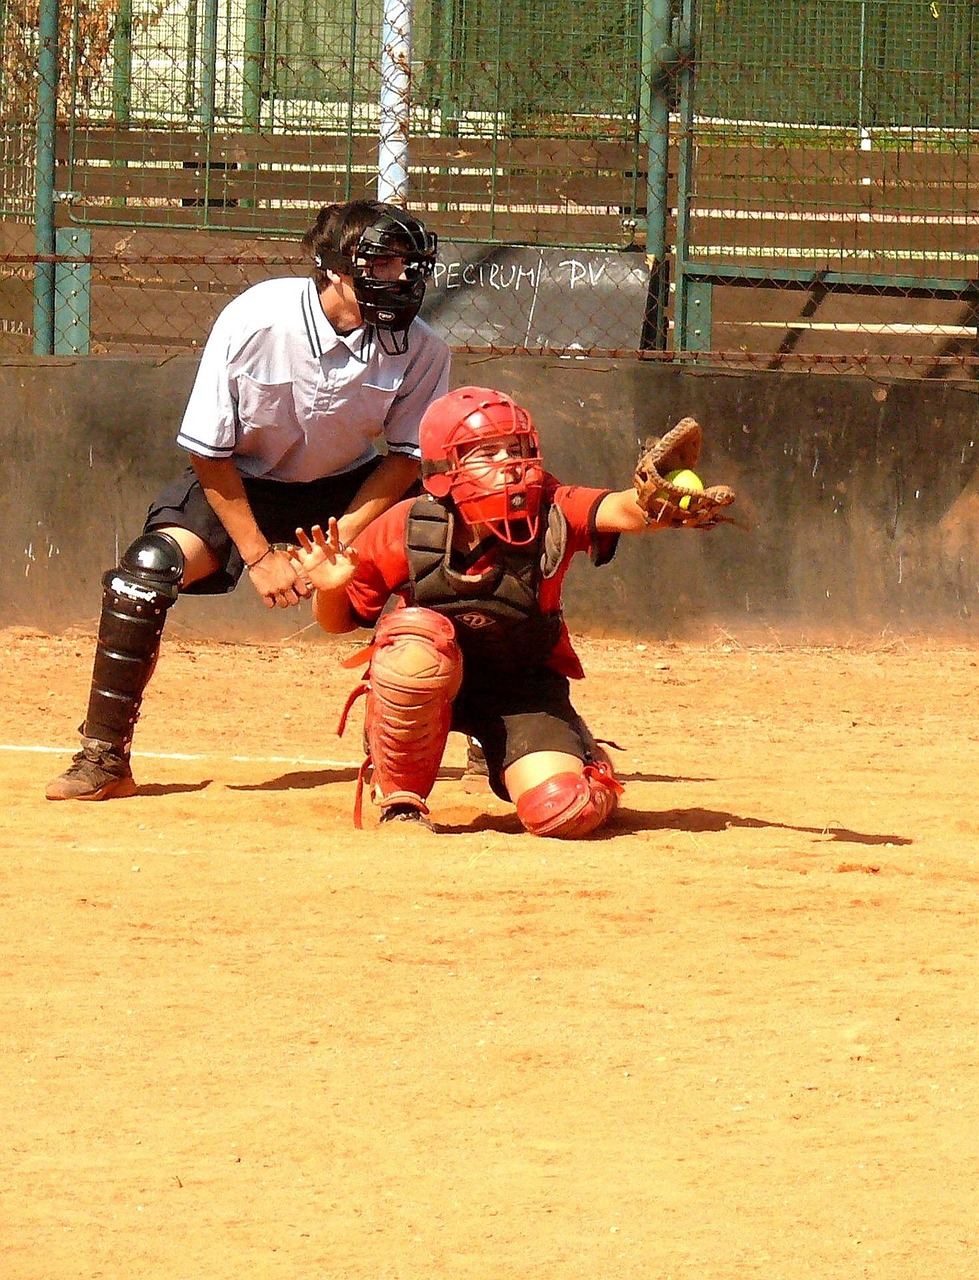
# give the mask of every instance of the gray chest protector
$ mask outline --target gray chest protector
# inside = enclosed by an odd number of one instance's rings
[[[483,577],[471,578],[450,567],[454,512],[429,496],[416,501],[409,512],[406,529],[406,548],[412,604],[437,611],[452,620],[466,664],[466,679],[493,678],[501,671],[527,670],[542,665],[553,649],[562,631],[562,613],[544,614],[539,603],[539,583],[556,573],[566,548],[567,528],[564,515],[557,506],[542,509],[539,536],[527,546],[513,547],[501,543],[496,566]]]

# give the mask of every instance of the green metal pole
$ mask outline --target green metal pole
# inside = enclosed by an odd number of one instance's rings
[[[676,241],[675,246],[674,351],[710,350],[712,285],[707,281],[691,280],[688,267],[690,231],[690,206],[694,182],[694,106],[695,72],[688,66],[680,76],[680,131],[678,152]],[[695,0],[683,0],[682,37],[692,50],[695,17]]]
[[[58,0],[40,0],[38,34],[39,39],[37,124],[36,133],[35,224],[35,251],[39,256],[55,254],[55,219],[54,215],[58,74]],[[51,355],[54,351],[55,269],[53,262],[36,262],[35,268],[33,321],[34,335],[33,351],[37,355]]]
[[[347,149],[346,154],[345,200],[349,200],[352,194],[354,120],[357,74],[360,69],[357,56],[358,31],[358,15],[357,0],[352,0],[349,29],[348,86],[348,106],[346,124]]]
[[[186,25],[187,37],[184,68],[185,84],[184,111],[188,121],[192,121],[196,114],[197,33],[198,21],[198,0],[188,0]]]
[[[262,80],[264,57],[264,0],[247,0],[245,12],[243,90],[243,126],[246,131],[259,131],[261,119]]]
[[[644,0],[642,24],[642,94],[640,108],[640,133],[648,155],[646,206],[646,255],[649,272],[646,309],[640,340],[640,350],[667,350],[669,284],[666,237],[668,205],[667,191],[669,135],[669,78],[666,73],[670,58],[671,22],[671,0]]]
[[[131,115],[132,93],[132,56],[133,0],[118,0],[113,33],[112,106],[114,122],[118,125],[128,127]],[[113,196],[112,204],[116,206],[126,207],[126,196]],[[127,168],[127,159],[113,159],[113,168],[123,169]]]
[[[262,101],[262,86],[265,50],[265,0],[247,0],[245,12],[242,112],[242,125],[246,132],[260,133]],[[239,202],[242,208],[255,208],[257,203],[254,199],[243,199]],[[256,165],[245,162],[240,168],[244,171],[255,171]]]
[[[213,129],[215,118],[217,84],[216,77],[218,17],[218,7],[217,0],[205,0],[201,46],[201,91],[200,118],[202,126],[209,132]]]
[[[216,110],[217,84],[218,22],[218,0],[205,0],[201,49],[201,95],[200,118],[205,135],[205,151],[203,208],[205,225],[209,219],[211,180],[211,161]]]
[[[4,89],[4,83],[3,70],[6,63],[5,56],[7,36],[6,26],[7,20],[7,7],[6,0],[0,0],[0,101],[1,103]]]
[[[91,325],[91,297],[92,267],[90,262],[63,261],[56,265],[55,284],[55,322],[54,355],[90,355]],[[68,226],[56,230],[56,243],[58,255],[68,259],[91,257],[91,230],[86,227]]]
[[[117,9],[113,34],[113,65],[112,88],[113,116],[116,124],[129,124],[131,110],[132,76],[132,46],[133,0],[119,0]]]

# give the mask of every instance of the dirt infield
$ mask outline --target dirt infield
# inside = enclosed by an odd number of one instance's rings
[[[604,837],[567,844],[520,835],[510,808],[461,779],[462,744],[454,739],[432,801],[440,833],[350,825],[360,726],[336,739],[337,714],[353,678],[337,662],[357,641],[242,647],[179,640],[166,645],[137,736],[137,797],[104,805],[49,804],[42,784],[64,765],[88,691],[92,636],[0,631],[3,949],[0,1244],[4,1280],[432,1280],[668,1280],[975,1278],[979,1152],[977,775],[979,768],[979,648],[897,640],[819,648],[742,646],[726,635],[697,646],[590,640],[580,647],[589,675],[577,702],[599,736],[610,738],[627,788],[622,812]],[[651,694],[662,705],[650,724],[634,704]]]

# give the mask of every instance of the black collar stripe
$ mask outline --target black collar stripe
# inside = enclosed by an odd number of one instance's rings
[[[318,338],[317,330],[311,308],[312,304],[310,294],[313,288],[313,283],[310,279],[307,289],[302,295],[301,304],[304,323],[313,358],[321,358],[323,354]]]

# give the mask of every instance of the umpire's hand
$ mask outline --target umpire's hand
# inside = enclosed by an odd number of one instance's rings
[[[247,569],[252,583],[268,608],[285,608],[299,604],[301,600],[310,598],[311,592],[310,586],[286,550],[270,547],[269,552]]]

